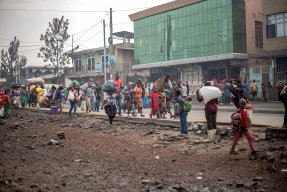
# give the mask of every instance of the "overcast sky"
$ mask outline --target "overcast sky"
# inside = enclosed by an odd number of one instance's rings
[[[99,47],[103,46],[103,26],[100,21],[105,18],[107,24],[106,31],[107,39],[109,35],[109,17],[108,13],[110,8],[114,10],[113,14],[114,32],[122,31],[124,30],[133,32],[133,24],[129,19],[128,15],[142,10],[151,7],[172,1],[173,0],[0,0],[0,49],[8,50],[9,43],[15,35],[20,41],[20,47],[19,54],[25,55],[28,59],[28,65],[45,65],[42,59],[37,58],[38,49],[43,42],[40,41],[40,35],[45,33],[49,23],[55,17],[59,18],[63,15],[70,23],[68,31],[70,35],[74,34],[74,45],[79,45],[81,49],[86,49]],[[66,49],[69,49],[72,42],[71,37],[67,44]],[[61,10],[61,12],[49,11],[40,11],[43,10]],[[85,33],[92,25],[95,25],[89,32]]]

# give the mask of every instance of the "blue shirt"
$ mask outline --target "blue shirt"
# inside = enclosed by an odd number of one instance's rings
[[[94,92],[93,88],[89,87],[87,87],[86,90],[86,96],[88,97],[92,97],[94,93]]]
[[[55,94],[55,98],[53,99],[57,100],[61,100],[62,99],[62,95],[60,90],[57,90]]]

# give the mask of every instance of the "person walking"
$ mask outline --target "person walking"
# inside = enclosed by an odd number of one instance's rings
[[[95,111],[98,112],[99,112],[101,100],[102,94],[102,87],[103,86],[99,85],[99,81],[96,81],[95,83],[94,94],[96,99],[95,102]]]
[[[254,79],[253,82],[251,84],[250,89],[251,87],[252,101],[256,102],[257,99],[258,87],[257,83]]]
[[[187,118],[188,112],[189,112],[191,108],[191,97],[187,97],[187,101],[184,100],[181,96],[182,94],[180,90],[176,90],[175,93],[175,102],[177,102],[179,106],[179,114],[181,126],[181,134],[183,134],[187,135],[188,131]],[[189,107],[186,107],[186,105],[190,105]]]
[[[233,95],[233,100],[234,104],[236,107],[236,109],[239,108],[239,100],[242,98],[246,99],[244,92],[244,87],[242,83],[241,78],[240,76],[237,76],[232,82],[230,86],[230,91]]]
[[[143,91],[141,86],[141,82],[138,81],[135,88],[134,89],[136,102],[137,104],[136,109],[137,107],[138,111],[141,115],[141,117],[146,117],[143,114],[143,105],[142,98],[143,94],[142,96]]]
[[[190,86],[187,80],[186,82],[187,92],[187,96],[189,96],[190,92]]]
[[[11,101],[8,95],[8,90],[2,91],[4,90],[0,89],[0,110],[3,110],[3,114],[5,118],[6,117],[10,115],[10,111],[12,107],[11,106]]]
[[[217,122],[218,98],[208,101],[205,105],[205,108],[204,108],[206,120],[207,122],[207,129],[208,139],[210,141],[214,141],[215,136],[217,127]],[[196,92],[198,101],[203,101],[203,99],[201,95],[199,94],[199,90]],[[205,84],[205,86],[211,86],[211,82],[209,81],[208,80]]]
[[[266,87],[265,83],[261,83],[262,95],[263,101],[266,102],[267,101],[266,94]]]
[[[91,78],[88,82],[88,86],[84,89],[86,90],[83,90],[85,96],[86,106],[86,113],[92,112],[91,111],[92,109],[91,108],[92,102],[93,104],[94,92],[94,85],[92,81],[92,80]]]
[[[163,88],[165,89],[166,95],[166,104],[167,110],[170,115],[170,118],[174,118],[174,115],[172,114],[171,107],[171,102],[173,98],[172,97],[171,91],[172,89],[172,85],[170,79],[170,75],[168,74],[166,74],[163,84]]]
[[[285,109],[284,120],[282,128],[287,128],[287,82],[286,80],[283,80],[279,81],[276,85],[276,87],[278,91],[279,99],[283,104]]]
[[[117,113],[116,98],[114,95],[114,92],[107,92],[107,98],[104,99],[105,107],[104,105],[105,112],[108,116],[109,124],[109,128],[111,128],[113,121],[113,120],[115,117]]]
[[[227,80],[226,83],[225,82],[223,91],[224,99],[224,104],[229,105],[230,105],[231,100],[230,85],[230,84]]]
[[[151,113],[149,115],[151,119],[154,115],[156,115],[158,119],[160,116],[160,109],[159,94],[160,96],[159,92],[158,92],[156,87],[154,87],[152,92],[151,93]]]
[[[53,97],[54,101],[55,101],[56,105],[57,106],[59,110],[58,112],[62,117],[62,107],[63,109],[62,102],[62,92],[64,88],[62,87],[64,86],[59,86],[58,89],[57,88]]]
[[[79,90],[76,85],[76,83],[73,83],[71,87],[68,88],[69,92],[68,97],[69,102],[70,100],[70,105],[69,116],[71,117],[77,117],[76,116],[77,107],[77,103],[79,100]],[[72,110],[74,110],[74,112],[73,116],[72,115]]]
[[[266,88],[266,100],[269,101],[273,100],[274,99],[273,96],[273,87],[270,81],[268,81]]]
[[[245,136],[248,142],[251,152],[252,155],[256,153],[256,150],[254,149],[252,136],[248,130],[248,117],[246,109],[245,111],[246,103],[247,103],[245,99],[240,99],[239,103],[240,107],[236,111],[231,117],[232,117],[232,124],[234,132],[234,135],[230,152],[231,155],[237,154],[239,152],[235,151],[235,147],[238,141],[242,136],[243,135]]]
[[[187,88],[185,83],[183,83],[182,86],[182,98],[184,99],[188,96],[187,92]]]
[[[122,95],[121,91],[123,87],[122,83],[122,79],[121,81],[119,73],[116,73],[115,75],[115,79],[113,79],[117,86],[117,89],[115,97],[116,101],[116,104],[118,108],[118,116],[122,116],[121,112],[122,108]]]

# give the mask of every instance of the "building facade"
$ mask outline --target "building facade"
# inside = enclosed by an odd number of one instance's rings
[[[264,41],[263,48],[263,56],[269,57],[271,59],[271,63],[274,81],[273,85],[277,83],[280,79],[287,79],[287,0],[276,0],[270,1],[266,0],[262,0],[262,14],[264,18],[263,21],[263,43]],[[277,98],[278,94],[275,89],[275,99]]]
[[[245,6],[244,1],[220,0],[190,0],[188,1],[178,0],[142,11],[134,14],[130,15],[130,19],[134,21],[135,43],[135,53],[136,65],[132,68],[137,69],[149,68],[152,81],[165,73],[169,73],[175,80],[185,80],[189,81],[195,91],[199,83],[214,78],[218,79],[230,78],[245,70],[248,57],[246,49],[245,10]]]
[[[104,47],[99,47],[101,48],[90,49],[76,52],[70,55],[73,61],[73,67],[65,71],[66,78],[78,80],[81,84],[87,82],[91,78],[103,82],[104,80],[104,70],[103,72],[104,64]],[[137,75],[133,73],[131,69],[135,63],[134,58],[134,51],[133,44],[125,42],[126,43],[122,43],[113,45],[113,55],[110,54],[110,50],[107,46],[106,51],[106,64],[107,80],[112,79],[115,73],[119,73],[121,79],[125,82]]]

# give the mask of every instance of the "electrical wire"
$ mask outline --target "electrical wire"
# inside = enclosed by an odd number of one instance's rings
[[[128,22],[118,23],[112,24],[115,25],[120,25],[130,23],[132,23],[132,21]]]
[[[109,14],[106,14],[102,19],[91,27],[90,28],[89,30],[88,30],[84,33],[78,38],[74,41],[77,41],[85,35],[90,31],[96,26],[100,23],[102,22],[102,20]]]
[[[103,11],[87,10],[81,10],[83,11],[79,10],[54,10],[50,9],[52,10],[46,9],[27,9],[21,8],[23,9],[6,8],[0,8],[0,11],[24,11],[39,12],[62,12],[77,13],[93,13],[106,12],[108,11]]]
[[[128,9],[124,10],[116,10],[112,12],[121,12],[130,11],[142,9],[147,9],[152,7],[143,7],[141,8]]]

